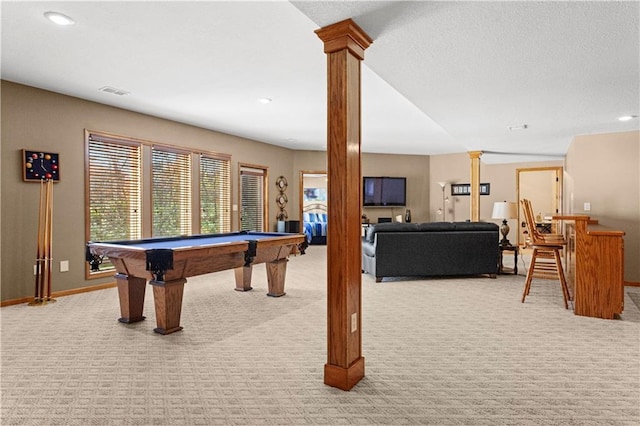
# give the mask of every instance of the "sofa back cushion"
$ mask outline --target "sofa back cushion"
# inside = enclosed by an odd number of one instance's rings
[[[427,222],[423,223],[417,224],[417,230],[424,232],[450,232],[456,230],[456,222]]]
[[[376,232],[413,232],[418,230],[418,224],[407,223],[391,222],[389,223],[380,223],[371,225],[367,228],[366,239],[369,242],[374,242]]]
[[[455,231],[495,231],[499,230],[499,226],[497,224],[489,222],[455,222]]]
[[[441,222],[411,223],[399,223],[386,223],[370,225],[367,229],[365,240],[373,244],[375,238],[375,234],[381,232],[448,232],[481,231],[498,231],[499,227],[495,223],[481,222]]]

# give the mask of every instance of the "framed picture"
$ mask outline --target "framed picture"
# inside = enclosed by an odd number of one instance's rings
[[[49,180],[56,182],[60,180],[60,173],[59,154],[22,149],[22,162],[23,180],[26,182],[39,182],[43,180]]]
[[[465,195],[469,195],[470,193],[470,184],[451,184],[451,195],[454,196]]]
[[[304,201],[327,201],[327,188],[304,188],[303,195],[304,193]]]
[[[471,194],[470,188],[470,184],[466,183],[467,184],[451,184],[451,196],[467,196]],[[480,195],[490,195],[490,183],[480,183]]]

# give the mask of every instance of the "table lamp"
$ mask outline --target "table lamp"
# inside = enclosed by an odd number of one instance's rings
[[[508,219],[513,219],[517,218],[517,206],[515,202],[505,202],[495,202],[493,207],[492,218],[495,219],[503,219],[500,231],[503,237],[501,241],[500,240],[500,245],[505,246],[511,246],[511,244],[507,238],[510,229],[507,222]]]

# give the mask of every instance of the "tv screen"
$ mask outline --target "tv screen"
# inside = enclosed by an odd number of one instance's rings
[[[363,206],[377,206],[381,207],[406,206],[406,177],[363,177]]]

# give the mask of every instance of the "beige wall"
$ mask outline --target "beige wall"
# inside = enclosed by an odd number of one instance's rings
[[[431,221],[441,221],[443,217],[436,212],[442,205],[442,191],[438,182],[446,182],[445,195],[448,199],[445,203],[447,221],[464,221],[470,219],[470,196],[451,196],[450,183],[469,183],[471,162],[468,153],[430,156],[430,187],[431,191],[429,216]],[[492,219],[493,202],[506,201],[517,202],[517,194],[516,179],[517,169],[544,167],[563,167],[563,161],[555,161],[524,163],[494,164],[483,164],[481,156],[480,171],[480,182],[490,184],[490,194],[480,196],[480,221],[492,221],[500,225],[501,221]],[[512,220],[509,224],[512,230],[517,226],[516,220]],[[510,241],[515,241],[515,233],[511,230]]]
[[[367,215],[371,222],[377,222],[379,217],[388,217],[395,218],[398,214],[404,217],[406,208],[411,210],[412,222],[428,222],[429,178],[429,156],[396,155],[386,154],[362,154],[362,176],[369,176],[407,177],[406,185],[407,207],[383,208],[367,207],[363,208],[363,213]]]
[[[451,196],[451,183],[469,183],[470,179],[470,159],[467,153],[430,156],[429,202],[430,209],[427,214],[427,221],[443,221],[443,215],[438,213],[438,209],[443,209],[443,193],[441,187],[437,182],[446,182],[444,193],[445,200],[444,205],[444,220],[449,221],[463,221],[470,218],[470,211],[469,196]],[[481,164],[481,181],[485,182],[482,172],[483,168]],[[481,208],[485,198],[484,195],[481,200]],[[486,217],[481,214],[481,218]]]
[[[625,251],[625,280],[640,283],[640,132],[625,132],[623,133],[576,136],[573,141],[566,156],[565,200],[567,213],[587,214],[596,219],[603,225],[625,231],[624,243]],[[584,202],[591,203],[591,211],[584,212]]]
[[[407,177],[407,207],[379,208],[366,207],[362,210],[372,222],[376,222],[379,217],[394,217],[400,214],[404,217],[406,208],[411,210],[413,222],[420,222],[429,221],[428,214],[429,190],[429,156],[398,155],[392,154],[376,154],[362,153],[362,176],[376,176]],[[326,152],[308,151],[297,151],[294,160],[294,173],[298,174],[300,170],[326,171]]]
[[[33,296],[33,269],[37,228],[39,185],[22,181],[21,150],[27,148],[60,153],[61,181],[54,186],[53,254],[54,258],[53,292],[100,284],[111,279],[85,281],[84,276],[84,195],[84,129],[103,131],[163,143],[229,154],[232,158],[232,203],[237,204],[238,162],[267,166],[269,175],[269,228],[275,230],[275,216],[278,210],[275,201],[276,190],[274,184],[277,176],[284,175],[290,184],[287,190],[289,219],[299,219],[299,170],[326,170],[326,152],[295,151],[57,94],[8,82],[2,80],[1,212],[1,301]],[[603,223],[626,230],[626,280],[640,281],[640,222],[640,161],[638,132],[624,134],[577,137],[567,154],[565,184],[572,187],[573,206],[581,206],[584,201],[592,202],[592,215]],[[468,155],[464,153],[436,156],[362,154],[362,175],[407,176],[407,207],[411,209],[414,222],[440,220],[435,212],[441,204],[439,181],[465,183],[469,181],[470,164]],[[481,220],[490,220],[493,201],[516,199],[515,177],[517,168],[563,165],[558,162],[481,165],[481,181],[491,183],[491,195],[481,197]],[[448,186],[446,194],[451,201],[446,220],[465,220],[469,218],[469,197],[451,197]],[[365,212],[374,221],[381,216],[393,216],[404,213],[404,208],[384,209],[366,208]],[[70,260],[70,272],[57,272],[60,260]],[[233,228],[237,229],[238,219],[233,215]]]
[[[123,135],[161,144],[168,144],[232,155],[232,190],[233,204],[238,204],[238,162],[268,167],[269,179],[269,229],[276,229],[275,179],[282,174],[290,182],[286,192],[289,201],[286,207],[291,220],[299,219],[299,170],[326,170],[326,152],[295,151],[128,111],[9,82],[2,81],[2,126],[1,175],[2,179],[1,234],[2,279],[0,283],[1,301],[33,296],[33,269],[37,228],[39,185],[22,181],[21,150],[25,148],[60,153],[61,181],[54,186],[53,254],[54,258],[52,286],[54,292],[101,284],[112,279],[84,280],[85,221],[84,216],[85,195],[84,182],[85,129]],[[428,157],[419,156],[363,154],[363,174],[408,177],[408,203],[416,220],[427,221],[429,165]],[[60,260],[69,260],[70,272],[60,273],[58,266]],[[390,215],[390,209],[372,209],[372,217]],[[232,215],[233,230],[238,228],[238,216]],[[404,213],[404,209],[393,209],[394,214]]]
[[[237,162],[268,166],[269,180],[269,230],[275,229],[275,216],[278,210],[275,201],[275,178],[283,174],[289,182],[294,181],[292,165],[294,152],[290,150],[99,104],[8,82],[2,80],[2,225],[1,257],[2,263],[1,300],[33,296],[33,265],[35,260],[38,213],[39,185],[22,181],[21,149],[25,148],[60,153],[61,182],[54,184],[53,255],[53,268],[52,287],[54,292],[93,285],[109,280],[84,280],[85,217],[84,158],[85,152],[84,129],[103,131],[156,142],[228,154],[232,155],[232,202],[237,205],[238,187]],[[70,272],[58,272],[61,260],[69,260]],[[238,217],[233,214],[233,229],[237,229]],[[290,198],[290,205],[297,206],[297,197]]]

